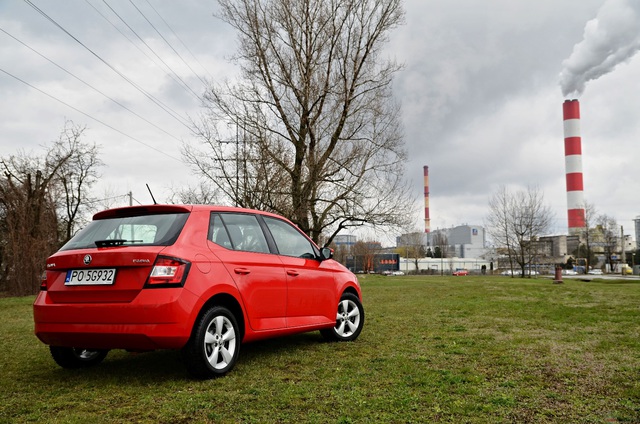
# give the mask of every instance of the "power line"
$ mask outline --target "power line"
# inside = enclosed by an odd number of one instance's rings
[[[159,68],[163,70],[167,76],[171,78],[177,85],[182,86],[189,95],[193,95],[194,92],[184,87],[184,81],[179,80],[171,68],[161,60],[162,64],[161,64],[147,53],[116,25],[102,12],[88,0],[84,1],[117,31],[135,48]],[[119,17],[113,10],[114,14]],[[149,49],[151,48],[147,45]]]
[[[0,28],[0,31],[4,33],[13,39],[52,64],[86,86],[92,89],[111,101],[154,127],[164,133],[178,141],[182,141],[180,139],[158,126],[140,115],[126,106],[106,94],[82,79],[78,77],[63,67],[25,43],[2,28]]]
[[[185,49],[191,56],[209,76],[209,77],[213,79],[213,76],[209,72],[205,66],[198,60],[194,54],[189,48],[182,40],[169,24],[161,15],[153,5],[148,1],[150,0],[145,0],[149,6],[155,13],[181,44]]]
[[[129,0],[133,6],[149,24],[162,39],[180,59],[202,83],[206,87],[207,83],[202,79],[184,59],[180,54],[169,42],[162,34],[146,16],[133,2],[132,0]]]
[[[107,127],[129,139],[147,147],[170,158],[181,162],[179,159],[140,140],[126,133],[99,119],[94,117],[48,93],[40,89],[20,78],[1,68],[0,71],[29,87],[60,103],[81,114]]]
[[[179,81],[182,86],[189,92],[198,100],[201,100],[198,94],[172,69],[155,51],[142,37],[140,37],[138,33],[108,4],[106,0],[103,0],[103,2],[124,24],[157,58],[162,62]]]
[[[24,0],[26,3],[48,20],[74,40],[88,51],[95,57],[116,73],[131,85],[143,94],[154,103],[181,124],[190,130],[189,125],[179,117],[179,115],[174,111],[134,82],[119,71],[99,55],[74,36],[57,22],[29,0]]]
[[[89,204],[93,204],[109,200],[119,199],[122,198],[130,196],[127,194],[123,194],[125,195],[117,195],[100,199],[86,200],[85,203]]]

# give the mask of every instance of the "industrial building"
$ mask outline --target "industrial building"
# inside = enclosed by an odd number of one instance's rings
[[[432,252],[437,246],[445,253],[444,257],[473,258],[479,258],[484,257],[487,251],[485,230],[482,226],[476,225],[461,225],[456,227],[432,230],[428,233],[410,233],[404,234],[396,238],[396,244],[398,247],[409,246],[413,246],[418,243],[423,246],[426,250],[430,248]]]

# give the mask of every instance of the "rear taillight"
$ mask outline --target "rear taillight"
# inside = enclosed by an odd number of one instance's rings
[[[47,280],[47,273],[48,272],[44,271],[41,278],[40,290],[42,291],[46,291],[48,289]]]
[[[156,260],[145,285],[148,288],[175,287],[180,287],[184,285],[190,266],[190,262],[176,258],[163,256],[159,256]]]

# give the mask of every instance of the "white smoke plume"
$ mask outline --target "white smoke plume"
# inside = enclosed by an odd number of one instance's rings
[[[617,65],[630,59],[640,48],[640,0],[607,0],[599,10],[596,17],[586,23],[583,40],[574,46],[572,53],[569,58],[562,62],[563,69],[560,75],[560,83],[564,97],[569,95],[578,96],[584,92],[586,82],[596,79],[612,71]]]

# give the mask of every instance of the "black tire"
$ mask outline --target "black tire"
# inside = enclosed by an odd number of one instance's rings
[[[351,341],[356,340],[363,328],[365,315],[363,307],[358,297],[351,293],[344,293],[338,304],[336,318],[336,324],[333,328],[320,330],[322,335],[327,341]]]
[[[96,350],[80,348],[61,347],[55,346],[49,346],[50,352],[55,362],[60,366],[67,369],[74,369],[91,367],[99,364],[104,360],[108,353],[108,350]]]
[[[234,315],[226,307],[216,306],[207,310],[196,323],[190,339],[182,351],[183,358],[188,372],[193,376],[200,379],[209,379],[224,375],[234,367],[240,351],[241,333]]]

